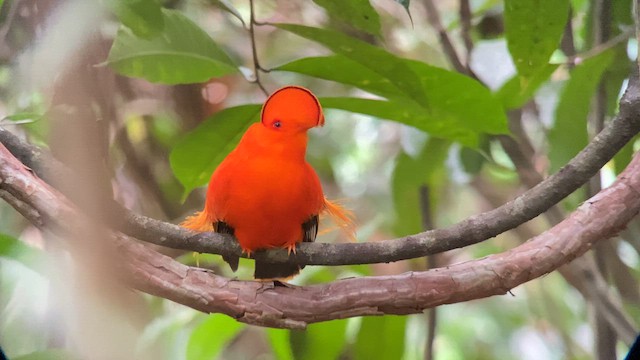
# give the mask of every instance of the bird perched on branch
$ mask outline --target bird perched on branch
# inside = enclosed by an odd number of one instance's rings
[[[196,231],[212,231],[233,235],[248,255],[257,249],[283,248],[295,253],[297,244],[301,242],[313,242],[317,235],[320,215],[327,214],[341,227],[353,233],[353,225],[350,213],[337,204],[325,199],[317,173],[305,159],[307,143],[307,130],[324,125],[324,116],[318,100],[308,89],[295,86],[287,86],[276,91],[268,98],[262,108],[261,121],[252,124],[243,136],[236,148],[228,155],[214,172],[209,183],[204,210],[186,219],[181,225]],[[256,260],[254,278],[259,279],[284,279],[295,275],[305,266],[283,263],[266,263]],[[235,272],[238,265],[238,258],[224,258]]]

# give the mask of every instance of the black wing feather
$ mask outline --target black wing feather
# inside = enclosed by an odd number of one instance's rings
[[[213,224],[214,231],[221,234],[228,234],[233,236],[235,231],[230,225],[223,221],[218,221]],[[228,263],[233,272],[237,270],[239,262],[239,257],[235,256],[227,256],[223,255],[223,260]]]
[[[314,215],[308,220],[302,224],[303,232],[303,242],[314,242],[317,236],[318,231],[319,219],[318,215]]]

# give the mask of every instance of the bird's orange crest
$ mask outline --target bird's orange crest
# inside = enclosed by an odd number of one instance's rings
[[[268,127],[278,123],[282,126],[292,126],[301,130],[307,130],[311,128],[324,125],[324,118],[321,106],[317,98],[308,90],[304,88],[295,86],[287,86],[276,91],[268,98],[263,107],[261,117],[262,124]]]

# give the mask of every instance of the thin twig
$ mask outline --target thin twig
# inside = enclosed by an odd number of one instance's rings
[[[636,48],[640,48],[640,0],[636,0],[634,4],[634,11],[635,17],[634,15],[635,25],[635,34],[636,38],[637,46]],[[636,63],[637,61],[638,67],[638,71],[640,71],[640,56],[637,56]]]
[[[461,25],[461,36],[463,40],[466,49],[465,64],[469,72],[470,70],[470,60],[472,51],[474,46],[473,42],[471,38],[472,18],[472,14],[469,0],[460,0],[459,5],[459,14]]]
[[[576,65],[582,62],[587,59],[594,57],[602,53],[607,50],[612,48],[621,43],[627,40],[632,36],[634,32],[634,28],[628,28],[616,36],[600,44],[599,44],[584,52],[573,56],[571,56],[567,59],[566,64],[571,65]]]
[[[441,21],[438,10],[432,0],[425,0],[424,2],[427,15],[427,19],[431,26],[438,32],[443,51],[453,66],[455,70],[463,74],[471,75],[470,70],[462,63],[458,54],[448,34]]]
[[[249,31],[251,43],[253,63],[254,67],[254,78],[253,82],[257,84],[264,94],[268,97],[269,93],[261,82],[260,77],[260,71],[263,70],[260,65],[257,53],[256,43],[255,38],[255,31],[254,26],[256,25],[255,16],[254,4],[254,0],[249,0],[250,4],[250,16]]]
[[[563,52],[568,58],[575,58],[577,52],[575,47],[575,43],[573,31],[573,8],[570,6],[568,18],[564,29],[563,34],[560,45],[560,48]],[[568,65],[570,69],[575,66],[573,63],[569,62]]]

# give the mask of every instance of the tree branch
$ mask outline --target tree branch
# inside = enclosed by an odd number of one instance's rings
[[[577,189],[586,182],[620,150],[640,129],[640,92],[637,76],[633,76],[620,102],[620,112],[582,151],[558,172],[511,201],[495,209],[466,219],[448,228],[437,229],[382,242],[330,244],[326,243],[303,243],[299,245],[297,253],[289,257],[285,249],[276,249],[254,252],[253,258],[273,262],[288,262],[311,265],[345,265],[389,262],[421,257],[471,245],[483,241],[515,227],[541,214]],[[214,233],[195,234],[178,226],[122,210],[119,227],[124,233],[144,241],[171,248],[223,255],[243,256],[240,247],[231,236]],[[39,164],[55,172],[61,172],[53,160],[16,139],[6,130],[0,129],[0,142],[19,154],[20,159],[31,168],[38,168]],[[35,161],[28,161],[33,156]],[[43,165],[40,160],[46,160]]]
[[[390,314],[413,314],[434,306],[466,301],[505,293],[516,286],[552,271],[588,251],[595,242],[616,235],[640,210],[640,156],[636,156],[614,184],[586,202],[564,221],[548,231],[509,251],[480,259],[422,272],[411,272],[399,275],[355,278],[341,280],[326,284],[301,287],[270,282],[242,281],[232,280],[181,264],[144,246],[125,235],[113,232],[110,236],[118,248],[122,260],[123,280],[135,288],[191,307],[200,311],[224,313],[246,323],[272,327],[303,328],[309,323],[356,316]],[[4,146],[0,146],[0,197],[12,203],[19,201],[22,205],[14,207],[34,223],[62,234],[73,233],[78,226],[88,220],[62,195],[38,178],[13,156]]]
[[[274,262],[290,262],[313,265],[341,265],[390,262],[420,257],[470,245],[483,241],[515,227],[541,214],[580,187],[614,156],[618,150],[640,131],[640,89],[634,76],[620,103],[620,112],[591,143],[557,173],[549,177],[515,199],[493,210],[466,219],[448,228],[431,230],[417,234],[382,242],[368,243],[329,244],[325,243],[304,243],[299,245],[297,253],[290,258],[285,250],[278,249],[256,252],[254,258]],[[241,249],[231,237],[213,233],[194,234],[176,226],[130,213],[125,218],[126,226],[124,231],[131,236],[160,245],[174,248],[226,255],[241,256]]]

